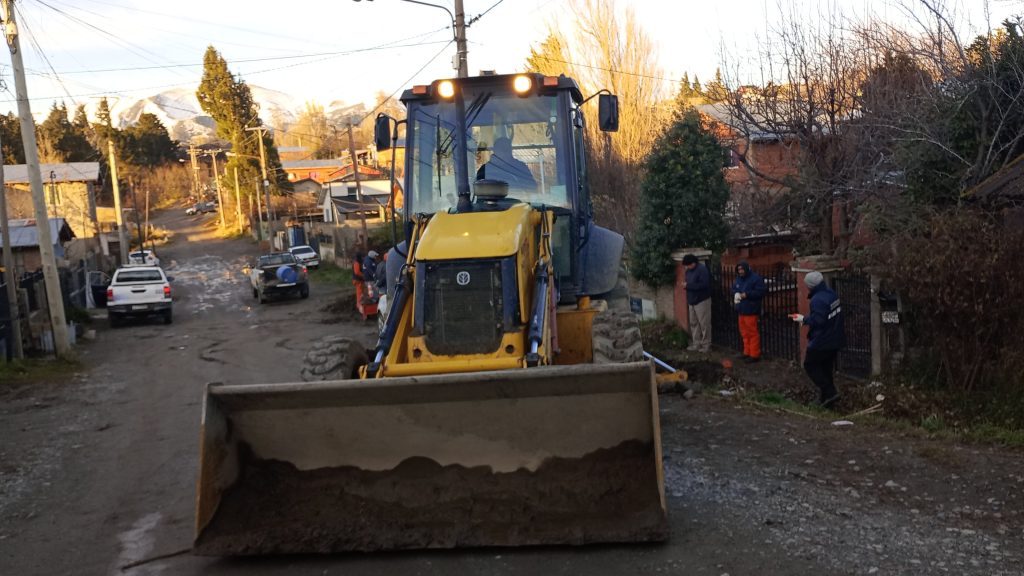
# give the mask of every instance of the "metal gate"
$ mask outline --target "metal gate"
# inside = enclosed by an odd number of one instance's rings
[[[833,278],[833,286],[841,303],[843,314],[846,342],[837,359],[837,370],[842,373],[863,379],[871,375],[871,287],[869,277],[853,274],[845,274],[841,273]]]
[[[759,320],[762,356],[799,361],[800,327],[787,316],[798,311],[798,302],[796,276],[788,266],[781,265],[770,268],[751,268],[765,279],[767,292],[762,302],[762,313]],[[714,345],[739,351],[743,350],[738,327],[738,316],[733,304],[732,285],[736,278],[734,267],[716,267],[710,270],[712,279],[712,337]]]

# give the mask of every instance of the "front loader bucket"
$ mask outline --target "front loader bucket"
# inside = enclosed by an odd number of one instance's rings
[[[657,395],[650,363],[612,365],[577,365],[433,376],[273,385],[208,385],[204,404],[194,552],[203,556],[386,550],[396,549],[656,541],[667,539]]]

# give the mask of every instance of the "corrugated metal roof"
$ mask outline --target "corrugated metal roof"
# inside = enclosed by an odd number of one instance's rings
[[[288,161],[282,161],[281,164],[283,170],[294,169],[317,168],[338,167],[343,166],[343,161],[336,159],[328,159],[324,160],[310,160]]]
[[[18,248],[35,247],[39,245],[38,232],[35,219],[18,219],[9,221],[12,248]],[[60,233],[63,232],[66,238],[70,239],[74,235],[64,218],[49,218],[51,238],[56,243],[60,242]],[[0,235],[0,247],[3,247],[3,239]]]
[[[61,183],[70,182],[96,182],[99,178],[99,162],[73,162],[71,163],[40,164],[40,172],[43,182],[47,183],[51,181],[51,172],[53,172],[53,181]],[[29,184],[27,165],[20,164],[3,166],[4,174],[4,180],[6,184]]]

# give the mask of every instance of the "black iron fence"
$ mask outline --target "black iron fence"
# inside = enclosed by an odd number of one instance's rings
[[[871,285],[869,277],[848,273],[840,273],[833,278],[832,283],[841,303],[843,314],[846,342],[837,359],[837,370],[842,373],[856,377],[867,378],[871,373],[872,368],[871,335]]]
[[[769,268],[753,269],[765,279],[767,292],[762,302],[762,312],[759,321],[762,356],[799,361],[799,326],[787,317],[798,310],[796,275],[786,266],[776,266]],[[733,301],[732,286],[736,279],[735,269],[731,267],[716,267],[711,270],[712,282],[712,340],[715,345],[740,351],[742,347],[738,326],[738,317]]]

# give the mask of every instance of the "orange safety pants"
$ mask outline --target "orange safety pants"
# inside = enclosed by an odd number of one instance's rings
[[[740,334],[743,344],[743,354],[752,358],[759,358],[761,354],[758,324],[759,316],[755,315],[739,315],[739,328]]]

